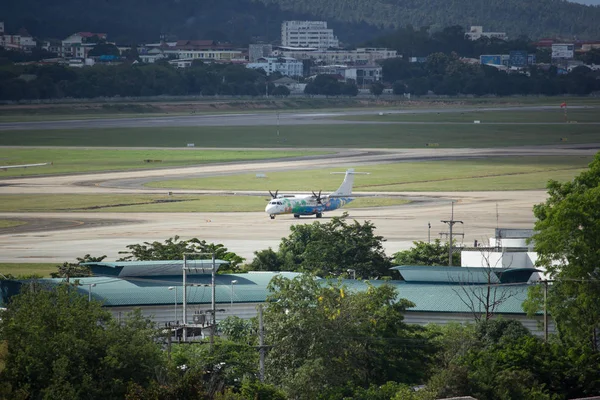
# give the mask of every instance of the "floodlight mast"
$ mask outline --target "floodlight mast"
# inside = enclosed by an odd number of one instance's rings
[[[444,220],[440,221],[442,222],[449,225],[449,262],[448,266],[453,266],[453,228],[454,224],[458,223],[463,224],[463,221],[454,220],[453,216],[453,212],[454,200],[451,200],[452,211],[451,212],[451,219],[449,220]]]

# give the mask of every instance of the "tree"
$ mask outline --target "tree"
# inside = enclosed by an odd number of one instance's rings
[[[341,94],[345,96],[355,97],[358,95],[359,91],[358,86],[353,82],[347,82],[343,84],[342,85],[341,90]]]
[[[113,44],[103,42],[99,42],[89,51],[88,55],[93,57],[100,56],[112,56],[119,57],[120,53],[119,49]]]
[[[414,246],[407,250],[398,252],[393,255],[393,260],[396,265],[441,265],[445,266],[449,265],[448,259],[449,249],[448,243],[441,243],[440,239],[437,239],[432,243],[420,241],[413,241]],[[453,265],[460,265],[460,254],[454,252],[452,256]]]
[[[272,93],[275,96],[282,97],[286,97],[290,95],[290,91],[289,88],[283,85],[276,86]]]
[[[269,293],[264,317],[268,343],[273,345],[266,360],[266,373],[268,381],[286,390],[288,398],[309,399],[324,397],[329,390],[335,392],[347,384],[366,387],[373,383],[379,385],[389,381],[405,383],[418,383],[423,379],[429,367],[428,362],[432,350],[422,328],[403,323],[403,312],[414,304],[402,299],[397,299],[397,291],[391,285],[371,286],[365,292],[353,292],[336,282],[322,282],[307,274],[291,279],[279,276],[273,278],[268,287]]]
[[[99,257],[93,257],[89,255],[91,254],[87,254],[83,257],[77,257],[77,263],[73,263],[65,262],[61,265],[57,267],[59,271],[50,273],[51,278],[65,278],[68,283],[71,277],[84,277],[92,275],[91,271],[89,267],[81,264],[88,262],[100,262],[108,256],[104,255]]]
[[[129,315],[123,323],[118,322],[97,302],[88,302],[87,296],[82,296],[69,285],[46,287],[33,281],[29,286],[24,286],[20,294],[13,296],[0,321],[0,337],[7,342],[7,353],[5,359],[5,368],[0,374],[0,381],[4,382],[2,398],[92,398],[123,399],[129,382],[134,382],[144,387],[148,385],[162,361],[161,349],[155,341],[156,333],[150,321],[144,318],[139,310]]]
[[[600,256],[598,252],[600,240],[600,206],[600,153],[597,153],[588,170],[583,172],[571,181],[562,183],[552,180],[548,183],[548,198],[545,203],[534,205],[534,214],[537,219],[533,236],[534,248],[539,257],[536,265],[544,267],[553,281],[548,294],[548,308],[558,328],[561,338],[568,343],[585,343],[593,349],[598,350],[598,338],[597,333],[600,326]]]
[[[370,92],[375,96],[380,96],[383,92],[384,88],[383,84],[379,82],[374,82],[370,87]]]
[[[139,261],[162,260],[182,260],[184,253],[205,253],[201,255],[194,256],[194,259],[210,259],[213,252],[216,259],[224,260],[230,263],[226,269],[230,271],[236,271],[245,259],[230,251],[222,244],[207,243],[206,241],[195,238],[187,240],[180,240],[179,236],[167,239],[163,244],[157,241],[138,244],[127,245],[128,251],[121,251],[118,253],[126,255],[118,261],[139,260]]]
[[[290,227],[291,233],[287,238],[283,238],[277,253],[270,250],[256,253],[257,259],[250,264],[250,269],[295,271],[312,273],[322,276],[345,275],[348,269],[354,270],[357,278],[363,278],[389,276],[392,264],[384,252],[382,245],[384,238],[374,234],[375,226],[368,220],[363,225],[355,220],[350,223],[346,220],[348,216],[345,212],[341,217],[334,217],[327,223],[316,222],[311,224],[294,225]]]

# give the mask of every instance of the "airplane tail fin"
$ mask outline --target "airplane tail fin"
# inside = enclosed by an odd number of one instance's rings
[[[352,169],[348,169],[345,173],[345,177],[340,187],[334,192],[328,195],[334,197],[340,197],[351,196],[354,182],[354,175],[357,173]]]

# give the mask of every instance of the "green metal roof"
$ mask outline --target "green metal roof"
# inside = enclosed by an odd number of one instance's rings
[[[91,288],[93,299],[103,302],[106,307],[166,305],[175,303],[175,291],[168,288],[177,287],[177,303],[182,304],[183,293],[180,276],[164,277],[114,278],[106,277],[76,278],[80,283],[76,290],[87,296]],[[416,305],[407,311],[412,312],[469,313],[473,311],[464,302],[470,303],[469,297],[474,299],[473,295],[482,296],[488,285],[472,285],[429,283],[420,283],[401,281],[382,281],[376,280],[368,283],[374,286],[379,286],[388,283],[396,287],[399,299],[403,297]],[[264,302],[268,294],[267,285],[275,275],[281,275],[291,279],[301,274],[290,272],[252,272],[243,274],[216,275],[216,284],[215,291],[217,304],[229,304],[232,299],[232,280],[238,281],[233,286],[233,303],[257,303]],[[496,291],[496,298],[506,293],[507,299],[497,307],[496,313],[507,314],[523,314],[521,304],[527,297],[528,284],[510,285],[491,286],[491,292]],[[211,288],[207,286],[192,286],[187,289],[187,304],[211,304]],[[347,279],[342,281],[349,291],[363,291],[369,287],[365,281]],[[189,276],[188,283],[202,285],[210,284],[211,275]],[[64,279],[45,279],[41,281],[51,285],[59,285]],[[324,283],[328,281],[324,279],[318,279]]]
[[[109,276],[128,277],[180,275],[182,275],[184,264],[183,260],[160,260],[158,261],[127,261],[105,262],[92,262],[82,263],[81,265],[89,266],[92,272],[96,276]],[[213,260],[186,260],[185,265],[189,274],[210,274],[213,266]],[[218,270],[219,266],[225,264],[229,264],[228,261],[216,259],[215,262],[215,270]]]

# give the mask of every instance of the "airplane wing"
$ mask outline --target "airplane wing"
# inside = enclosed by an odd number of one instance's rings
[[[0,170],[4,170],[16,168],[23,168],[36,167],[41,166],[50,165],[53,163],[38,163],[34,164],[14,165],[0,166]]]

